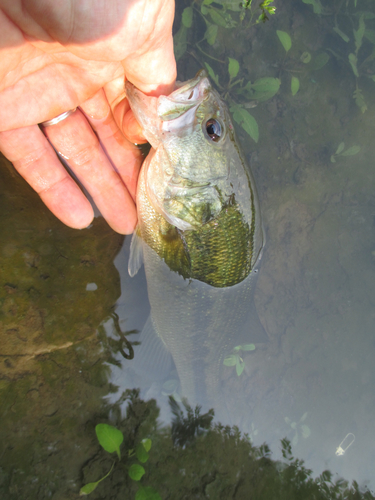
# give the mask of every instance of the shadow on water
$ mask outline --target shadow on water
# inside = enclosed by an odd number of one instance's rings
[[[276,16],[244,33],[220,25],[213,49],[220,60],[230,57],[239,61],[243,78],[253,81],[266,75],[282,80],[279,94],[249,110],[259,123],[259,143],[252,142],[241,127],[238,132],[250,158],[259,193],[267,240],[255,296],[256,306],[270,342],[255,344],[255,350],[233,350],[233,366],[222,365],[220,378],[226,407],[231,409],[230,420],[220,407],[198,409],[180,400],[179,381],[169,350],[160,350],[158,338],[144,342],[150,309],[143,269],[132,280],[126,273],[130,240],[115,235],[99,217],[88,230],[74,231],[59,223],[3,159],[1,164],[0,287],[0,491],[1,499],[76,499],[83,485],[100,479],[113,467],[111,474],[89,495],[94,499],[134,498],[137,491],[166,498],[300,498],[374,498],[367,489],[374,490],[375,435],[373,429],[375,371],[373,365],[375,346],[373,339],[375,263],[373,136],[375,102],[370,78],[355,78],[347,61],[348,50],[355,50],[349,18],[357,29],[362,10],[351,17],[336,15],[340,28],[352,37],[349,43],[332,35],[331,16],[314,14],[310,5],[287,2],[277,6]],[[205,61],[199,49],[190,50],[202,36],[200,22],[192,25],[188,51],[179,62],[180,79],[190,78]],[[122,431],[121,460],[101,447],[94,433],[98,423],[110,424]],[[330,54],[330,61],[322,69],[307,72],[299,58],[305,51],[317,57],[322,50]],[[367,73],[371,75],[371,47],[368,37],[357,55]],[[355,156],[334,156],[340,143],[362,146]],[[275,30],[290,32],[293,46],[287,57]],[[357,84],[362,90],[369,110],[363,114],[352,96]],[[146,474],[138,482],[128,474],[133,465],[142,465]],[[226,66],[208,60],[223,83],[226,79]],[[290,93],[290,77],[298,74],[301,87],[295,96]],[[146,458],[139,450],[143,439],[153,441]],[[180,27],[182,10],[191,2],[179,3],[175,29]],[[371,17],[363,17],[367,30],[372,30]],[[363,0],[361,10],[374,8]],[[142,348],[154,354],[141,356]]]

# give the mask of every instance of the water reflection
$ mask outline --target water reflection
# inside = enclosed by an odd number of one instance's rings
[[[354,74],[343,63],[331,62],[312,75],[304,74],[298,95],[290,96],[287,72],[282,75],[284,85],[274,99],[251,110],[260,127],[259,142],[248,149],[259,192],[268,241],[265,252],[254,301],[270,339],[267,344],[258,344],[255,350],[242,352],[245,368],[239,377],[233,367],[223,367],[224,398],[238,431],[216,412],[211,424],[208,408],[198,412],[178,401],[172,412],[169,402],[170,387],[163,391],[163,384],[174,376],[170,357],[153,359],[163,370],[147,363],[145,369],[137,369],[137,351],[146,346],[140,338],[150,313],[144,273],[131,280],[126,273],[128,246],[115,260],[121,275],[121,300],[119,274],[111,263],[121,241],[99,218],[91,229],[79,232],[65,228],[50,215],[28,187],[1,167],[0,283],[0,497],[6,500],[76,498],[82,485],[102,477],[111,467],[113,458],[100,448],[95,436],[95,425],[101,422],[119,427],[126,437],[122,449],[123,460],[91,498],[134,497],[139,486],[127,476],[128,452],[144,438],[153,439],[143,484],[154,487],[163,498],[197,497],[226,498],[373,498],[364,487],[374,488],[375,439],[373,417],[375,410],[374,338],[373,334],[375,266],[374,198],[373,81],[361,79],[369,110],[362,115],[352,98]],[[276,75],[281,47],[274,30],[290,31],[297,60],[305,49],[316,53],[327,45],[338,54],[347,55],[349,44],[334,36],[324,17],[312,16],[309,5],[285,1],[271,23],[245,35],[246,44],[230,36],[225,46],[230,56],[240,60],[249,79]],[[361,144],[360,154],[329,160],[343,140],[347,146]],[[136,352],[134,360],[125,359],[120,351],[129,352],[115,325],[113,313],[117,313],[121,330]],[[191,77],[199,67],[191,57],[180,68],[181,79]],[[335,453],[350,433],[356,438],[341,456]],[[351,492],[339,478],[349,480]],[[158,375],[151,380],[147,370]],[[242,144],[249,144],[243,133]],[[86,285],[96,283],[96,290]]]

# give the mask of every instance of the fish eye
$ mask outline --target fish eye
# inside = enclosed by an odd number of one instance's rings
[[[214,142],[219,142],[223,133],[223,128],[219,121],[214,118],[211,118],[206,122],[205,127],[208,137]]]

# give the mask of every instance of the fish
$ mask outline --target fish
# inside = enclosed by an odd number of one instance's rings
[[[234,347],[252,342],[267,342],[267,335],[258,317],[253,298],[264,245],[264,237],[258,197],[253,176],[237,139],[227,106],[213,87],[205,70],[200,70],[194,78],[183,83],[177,82],[177,88],[169,96],[151,97],[144,94],[128,81],[125,85],[127,100],[151,147],[150,152],[144,161],[139,174],[136,198],[138,225],[131,241],[128,271],[133,277],[144,263],[151,311],[147,327],[147,338],[153,330],[164,348],[172,357],[180,382],[180,396],[185,398],[190,406],[214,407],[222,398],[222,373],[225,357],[231,354]]]

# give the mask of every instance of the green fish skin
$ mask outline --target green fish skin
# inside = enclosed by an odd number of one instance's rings
[[[263,247],[263,234],[258,200],[254,180],[237,141],[227,108],[208,80],[206,72],[202,70],[192,80],[180,85],[170,96],[148,97],[126,81],[126,92],[130,105],[152,148],[140,171],[137,193],[138,226],[132,241],[128,272],[132,277],[144,262],[150,303],[152,324],[156,332],[172,356],[180,379],[182,396],[186,397],[191,405],[200,404],[204,407],[215,405],[220,397],[220,376],[224,359],[237,344],[266,341],[266,335],[257,315],[253,300],[253,293]]]

